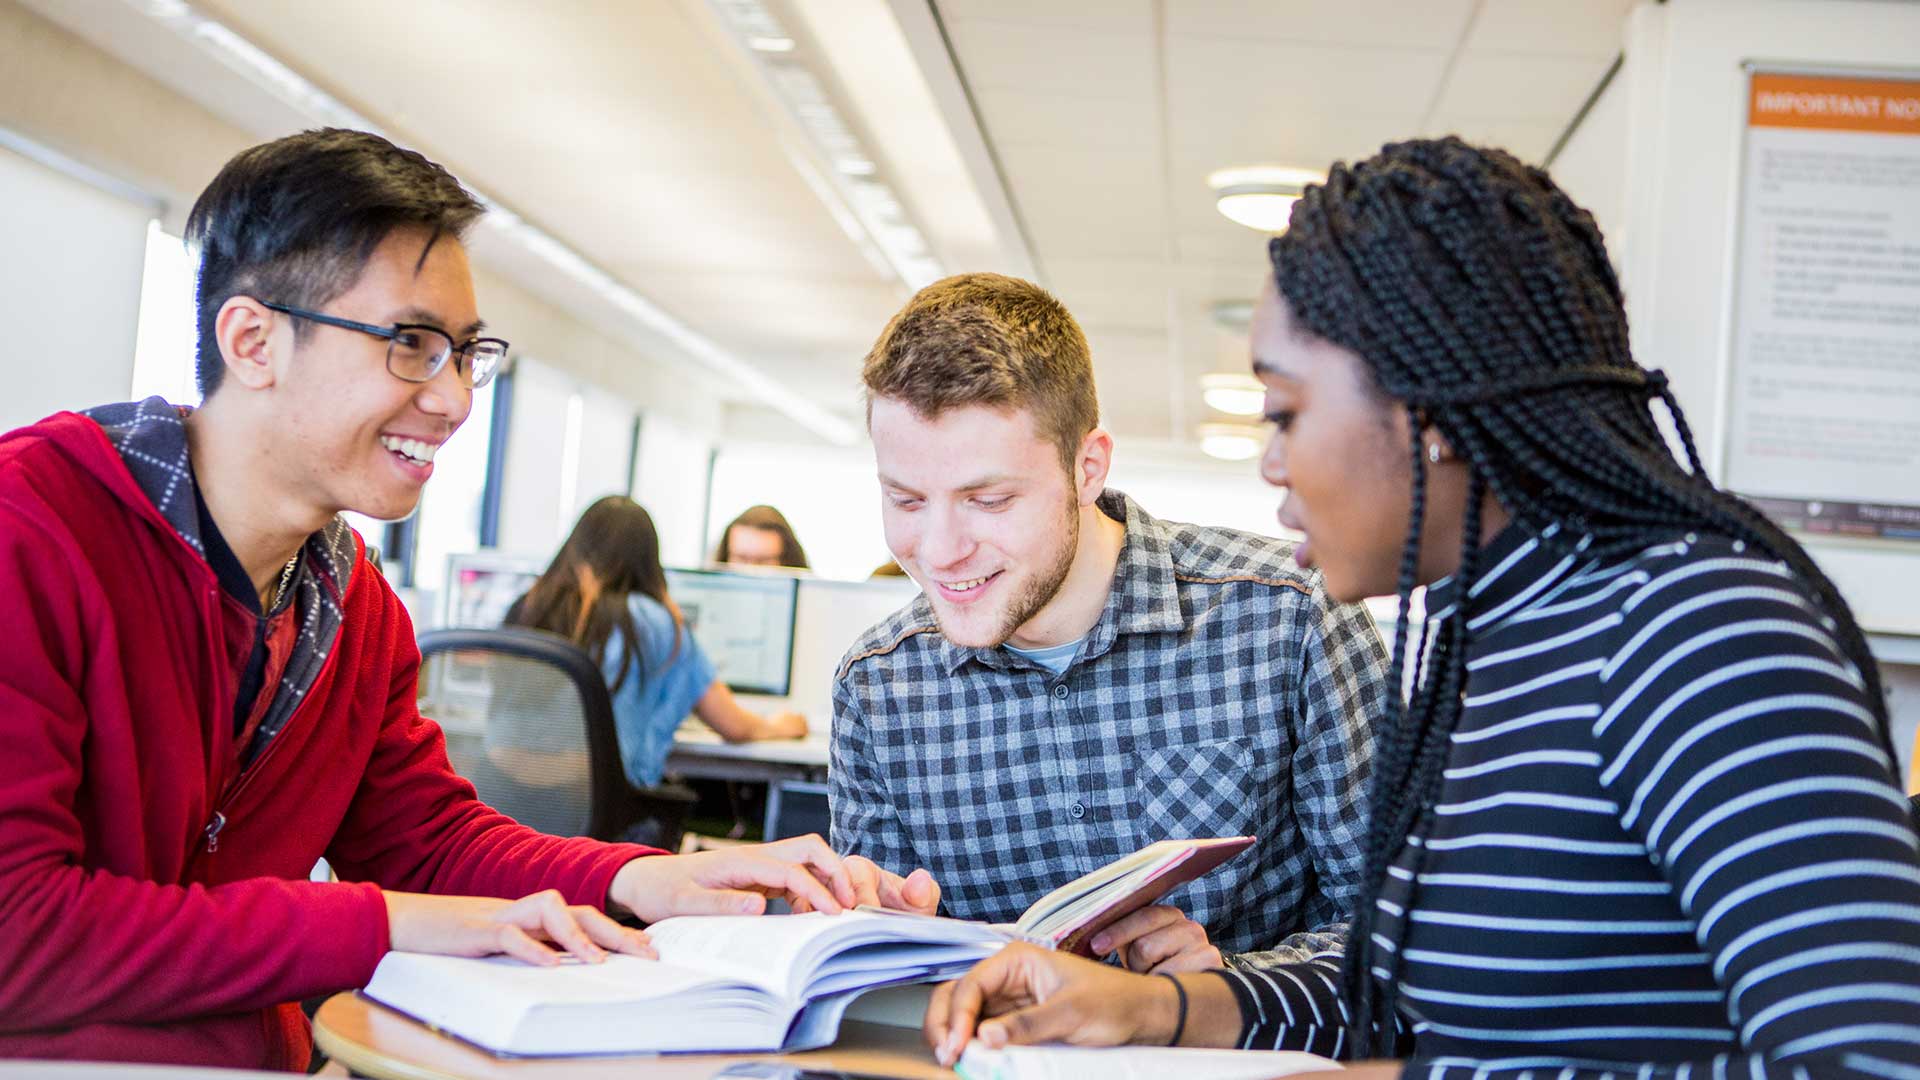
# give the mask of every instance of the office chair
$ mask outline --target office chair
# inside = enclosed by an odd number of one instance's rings
[[[771,785],[767,800],[764,830],[764,840],[771,841],[815,833],[824,838],[829,834],[829,784],[799,780],[780,780]]]
[[[482,801],[522,823],[549,834],[633,841],[675,850],[694,799],[692,792],[669,786],[636,790],[627,779],[620,756],[609,691],[597,665],[570,641],[547,632],[523,628],[436,630],[420,635],[419,709],[442,726],[454,770],[474,784]]]

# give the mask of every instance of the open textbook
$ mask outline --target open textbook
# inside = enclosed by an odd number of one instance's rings
[[[1059,888],[1031,907],[1016,924],[1000,925],[864,909],[839,915],[693,916],[666,919],[647,927],[658,960],[612,955],[602,965],[573,962],[542,968],[504,957],[474,959],[393,951],[382,959],[364,993],[381,1003],[495,1053],[532,1056],[647,1052],[799,1050],[829,1045],[852,999],[877,987],[945,980],[956,976],[1013,939],[1086,953],[1089,939],[1108,924],[1229,859],[1252,843],[1250,838],[1158,842]]]
[[[1055,889],[1028,908],[1011,928],[1023,937],[1049,942],[1059,950],[1085,955],[1091,954],[1090,942],[1099,931],[1135,910],[1150,905],[1177,886],[1200,877],[1239,854],[1256,841],[1252,836],[1227,838],[1166,840],[1154,843]]]
[[[1285,1051],[1257,1051],[1151,1047],[1086,1048],[1053,1045],[1013,1046],[995,1050],[976,1042],[970,1043],[954,1068],[963,1080],[1163,1080],[1167,1077],[1204,1077],[1210,1080],[1258,1080],[1342,1068],[1337,1062],[1317,1055]]]
[[[376,1001],[498,1054],[569,1055],[646,1052],[799,1050],[831,1044],[846,1007],[857,994],[874,987],[953,977],[1005,944],[1005,933],[984,925],[944,919],[903,919],[851,911],[841,915],[699,916],[664,919],[647,929],[659,960],[613,955],[599,965],[571,961],[545,968],[502,957],[480,959],[397,952],[383,958],[364,993]]]

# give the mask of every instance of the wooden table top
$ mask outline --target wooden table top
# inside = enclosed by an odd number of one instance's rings
[[[353,992],[337,994],[322,1005],[314,1019],[314,1035],[320,1050],[355,1073],[384,1080],[659,1080],[708,1080],[728,1064],[743,1062],[778,1062],[794,1066],[913,1080],[941,1080],[956,1075],[936,1063],[915,1029],[849,1020],[842,1023],[839,1042],[829,1049],[794,1054],[668,1055],[560,1058],[503,1058],[432,1029]]]

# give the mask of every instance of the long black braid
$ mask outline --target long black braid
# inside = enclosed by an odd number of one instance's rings
[[[1879,672],[1846,602],[1801,547],[1747,503],[1714,487],[1704,472],[1692,433],[1663,375],[1640,368],[1631,358],[1622,295],[1596,224],[1546,176],[1502,151],[1479,149],[1451,138],[1395,143],[1364,163],[1336,167],[1296,205],[1289,230],[1270,245],[1276,282],[1297,323],[1362,356],[1379,391],[1408,410],[1413,512],[1399,571],[1400,612],[1394,646],[1394,672],[1413,666],[1412,690],[1376,746],[1372,817],[1365,855],[1366,892],[1354,915],[1345,982],[1356,1057],[1391,1053],[1398,950],[1374,942],[1375,904],[1397,852],[1428,829],[1465,689],[1469,602],[1479,574],[1481,498],[1489,492],[1518,525],[1551,546],[1597,558],[1637,552],[1692,531],[1721,534],[1789,566],[1831,618],[1839,645],[1864,681],[1890,767],[1894,758]],[[1470,469],[1467,515],[1451,607],[1409,647],[1409,609],[1425,508],[1421,430],[1436,427]],[[1675,460],[1649,408],[1655,396],[1663,401],[1687,457],[1685,469]]]

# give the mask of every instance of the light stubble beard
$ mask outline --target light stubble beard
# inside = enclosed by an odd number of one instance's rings
[[[1066,512],[1063,527],[1064,541],[1054,554],[1052,559],[1008,605],[1005,615],[988,642],[972,647],[993,648],[1005,644],[1018,629],[1029,621],[1050,603],[1059,592],[1071,570],[1076,557],[1080,530],[1079,502],[1070,494],[1066,501]],[[934,605],[935,618],[943,634],[951,640],[956,640],[942,617],[938,605]]]

